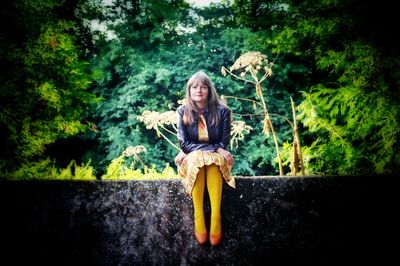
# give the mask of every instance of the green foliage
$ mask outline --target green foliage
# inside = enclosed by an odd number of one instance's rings
[[[265,0],[260,0],[256,1],[252,0],[236,0],[233,4],[233,9],[235,13],[236,23],[255,30],[269,29],[273,28],[280,27],[284,24],[287,13],[287,1]]]
[[[359,3],[352,1],[324,1],[318,6],[319,13],[309,12],[315,9],[310,1],[303,1],[299,3],[291,3],[290,12],[304,14],[292,20],[290,25],[281,31],[277,38],[276,50],[296,55],[310,68],[308,88],[303,89],[303,100],[299,107],[301,114],[299,118],[304,126],[308,128],[306,147],[303,147],[310,174],[353,174],[357,175],[377,173],[392,173],[398,171],[399,161],[399,113],[398,109],[399,93],[389,88],[398,88],[399,71],[392,71],[399,59],[399,54],[383,41],[376,43],[370,40],[370,36],[379,35],[373,26],[366,36],[359,24],[372,7],[367,3]],[[349,10],[360,9],[360,17],[353,17]]]
[[[14,5],[7,6],[12,11],[22,16],[16,32],[20,39],[7,39],[8,42],[1,44],[10,53],[1,57],[2,68],[13,70],[12,74],[1,76],[0,94],[1,98],[0,126],[4,138],[4,142],[0,162],[0,172],[10,172],[16,170],[19,166],[41,160],[45,157],[46,147],[61,138],[67,138],[89,130],[91,123],[85,120],[87,106],[97,101],[95,95],[88,91],[92,83],[88,69],[89,63],[81,59],[81,54],[73,33],[75,27],[73,22],[56,18],[52,12],[61,5],[53,1],[23,1],[16,1]],[[43,11],[51,13],[41,16]],[[41,18],[34,22],[37,17]]]
[[[95,172],[92,166],[90,166],[90,160],[87,164],[78,165],[74,160],[64,169],[58,169],[48,157],[47,159],[36,162],[29,163],[25,164],[16,171],[11,173],[5,174],[3,172],[1,178],[9,180],[96,180]]]
[[[27,79],[28,92],[31,98],[26,102],[18,102],[18,105],[23,104],[23,113],[30,112],[29,118],[22,121],[22,144],[17,149],[19,157],[24,159],[43,154],[45,145],[55,142],[59,138],[65,138],[88,130],[90,125],[82,122],[84,111],[83,106],[96,100],[95,96],[87,91],[91,83],[90,78],[86,70],[88,64],[78,59],[78,51],[74,44],[71,36],[66,31],[70,30],[73,25],[67,22],[59,22],[55,24],[49,24],[44,27],[38,38],[26,44],[29,53],[24,56],[25,71]],[[35,101],[39,101],[40,107],[33,105]]]
[[[139,169],[135,169],[135,164],[131,163],[129,167],[125,167],[125,159],[123,154],[113,160],[107,168],[106,173],[100,178],[103,180],[150,180],[169,179],[178,178],[178,177],[173,168],[167,163],[162,171],[158,172],[154,164],[150,169],[146,165],[143,171]]]
[[[248,51],[259,51],[272,59],[278,54],[272,76],[263,83],[269,111],[281,145],[293,137],[291,128],[285,119],[292,117],[289,97],[293,97],[300,112],[299,123],[303,155],[308,174],[361,174],[398,172],[400,163],[399,100],[400,73],[398,47],[391,40],[396,25],[390,5],[385,1],[377,5],[355,0],[343,1],[329,0],[319,1],[264,1],[236,0],[231,7],[225,2],[202,9],[191,9],[185,1],[114,1],[108,5],[101,1],[7,0],[1,11],[0,61],[3,73],[0,77],[0,131],[2,135],[0,170],[3,174],[13,172],[14,179],[47,178],[77,179],[77,168],[79,178],[103,177],[107,179],[142,178],[146,176],[173,176],[171,164],[176,153],[175,149],[137,119],[145,110],[163,112],[176,109],[178,100],[184,98],[184,89],[187,79],[200,68],[209,73],[220,95],[233,96],[240,98],[256,98],[254,86],[223,77],[220,73],[221,65],[231,65],[238,56]],[[262,130],[263,121],[251,103],[229,99],[228,104],[233,112],[233,119],[243,121],[254,129],[232,151],[235,157],[234,175],[258,175],[277,174],[273,139],[258,135]],[[50,145],[76,135],[95,143],[83,158],[76,158],[90,163],[79,165],[73,160],[66,168],[56,169],[53,161],[47,158]],[[119,158],[126,147],[142,145],[148,150],[141,157],[145,165],[154,165],[150,168],[135,169],[131,158]],[[289,172],[290,145],[284,144],[281,151],[285,164],[285,172]],[[376,14],[384,14],[381,20],[371,19]],[[90,27],[96,23],[100,26],[96,30]]]
[[[310,131],[319,133],[315,144],[310,147],[311,155],[314,162],[311,167],[315,169],[321,169],[330,174],[336,173],[340,174],[381,173],[391,173],[393,164],[399,159],[396,150],[396,143],[400,135],[399,122],[399,111],[389,99],[377,92],[365,93],[361,88],[353,87],[343,87],[336,89],[326,88],[320,85],[305,95],[305,101],[298,107],[301,112],[300,118]],[[327,165],[323,168],[321,164]]]
[[[2,173],[2,179],[13,180],[23,180],[46,179],[55,179],[57,176],[57,169],[53,167],[52,161],[48,157],[47,159],[36,162],[25,164],[16,171],[9,173]]]
[[[94,166],[90,166],[90,161],[85,164],[83,163],[81,166],[77,165],[76,161],[72,160],[70,164],[66,168],[62,170],[56,179],[60,179],[65,180],[69,179],[76,180],[96,180],[95,171],[93,167]]]
[[[66,168],[60,168],[55,166],[55,162],[47,158],[47,159],[36,162],[25,164],[16,171],[8,173],[2,173],[0,177],[1,179],[10,180],[97,180],[95,171],[90,161],[79,165],[73,159]],[[129,167],[126,166],[125,157],[122,155],[113,160],[107,168],[106,173],[99,178],[102,180],[149,180],[172,179],[178,178],[178,176],[173,168],[167,163],[162,171],[158,172],[154,164],[150,169],[146,165],[143,170],[135,168],[135,163],[131,163]]]

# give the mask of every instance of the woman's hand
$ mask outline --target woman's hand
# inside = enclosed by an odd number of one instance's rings
[[[224,157],[227,161],[229,165],[233,165],[234,163],[234,159],[231,153],[228,151],[224,149],[220,148],[219,148],[215,151]]]
[[[183,153],[185,152],[180,151],[177,156],[176,155],[174,162],[175,160],[175,164],[179,166],[182,162],[183,160],[187,155],[188,154]]]

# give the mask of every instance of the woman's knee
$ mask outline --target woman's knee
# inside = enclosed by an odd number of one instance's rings
[[[214,163],[209,165],[208,165],[206,170],[209,171],[216,171],[220,172],[220,168]]]

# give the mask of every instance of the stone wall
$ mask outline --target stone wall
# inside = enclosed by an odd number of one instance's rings
[[[222,205],[223,237],[220,247],[199,246],[193,236],[193,227],[191,199],[185,194],[178,180],[148,181],[0,181],[1,238],[2,242],[1,259],[10,261],[9,265],[16,265],[20,263],[62,265],[273,265],[290,263],[311,264],[376,262],[382,265],[395,258],[395,247],[389,241],[397,241],[398,226],[395,178],[388,176],[370,177],[238,177],[236,190],[224,184]],[[206,213],[211,212],[206,196]]]

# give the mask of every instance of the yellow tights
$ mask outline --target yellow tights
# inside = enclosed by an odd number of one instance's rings
[[[204,196],[205,184],[207,184],[207,188],[209,195],[211,206],[211,218],[210,233],[213,235],[221,233],[221,215],[220,211],[221,207],[222,192],[222,188],[223,184],[222,175],[218,166],[214,164],[207,166],[203,166],[198,173],[192,192],[192,196],[194,209],[195,231],[198,233],[206,233],[207,231],[205,223],[204,210],[203,204]]]

